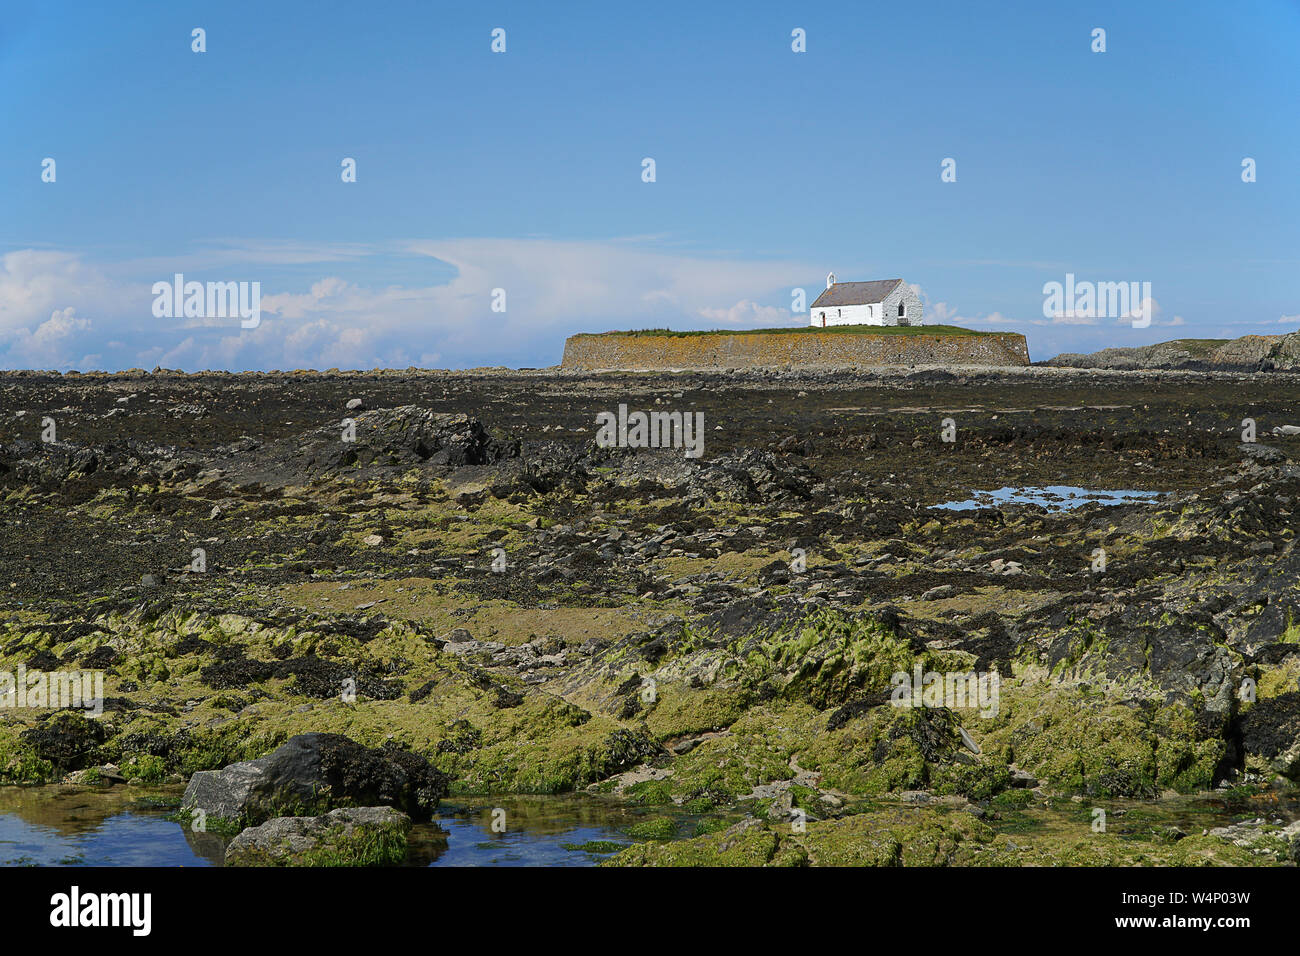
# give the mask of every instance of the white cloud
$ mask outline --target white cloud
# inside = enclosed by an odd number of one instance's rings
[[[1160,321],[1159,316],[1162,311],[1160,304],[1152,297],[1145,297],[1126,313],[1116,319],[1116,323],[1122,325],[1132,325],[1135,320],[1139,321],[1145,318],[1149,318],[1149,324],[1154,326],[1180,324],[1172,321],[1166,322]]]
[[[682,327],[788,324],[789,310],[760,304],[760,298],[788,302],[792,285],[819,272],[818,267],[796,262],[694,257],[629,240],[591,241],[464,239],[402,241],[372,246],[275,242],[223,243],[208,251],[115,264],[110,271],[96,267],[71,253],[28,250],[7,254],[0,262],[0,364],[18,368],[40,359],[53,367],[70,367],[78,360],[69,338],[97,334],[96,352],[110,352],[115,365],[193,369],[402,367],[442,360],[454,365],[493,363],[544,365],[558,361],[565,334],[654,324]],[[260,281],[262,317],[258,328],[241,330],[236,321],[155,319],[152,315],[152,283],[186,271],[228,281]],[[429,258],[431,277],[455,271],[448,281],[383,285],[366,283],[365,270],[394,256]],[[64,308],[96,316],[95,324],[71,328],[63,318],[40,333],[41,321]],[[292,290],[293,279],[273,278],[280,267],[293,266],[292,276],[315,263],[322,267],[305,291]],[[503,314],[491,310],[494,289],[505,289],[507,309]]]
[[[755,328],[768,327],[781,327],[790,325],[793,320],[805,325],[807,317],[777,307],[760,305],[754,301],[745,299],[737,302],[729,308],[721,309],[704,308],[699,310],[699,314],[706,319],[731,325],[752,324]]]
[[[778,292],[788,301],[790,288],[805,276],[817,274],[817,267],[798,263],[691,257],[627,243],[586,241],[469,239],[448,241],[417,241],[406,244],[407,251],[437,258],[456,267],[459,274],[446,289],[443,304],[485,312],[493,287],[507,289],[510,315],[518,310],[534,328],[594,321],[619,323],[619,313],[647,318],[693,316],[734,308],[740,301]]]
[[[124,308],[130,303],[129,293],[100,270],[85,263],[76,255],[55,251],[27,249],[8,253],[0,257],[0,334],[24,331],[30,334],[57,311],[71,307],[84,309],[89,303],[115,312]]]
[[[1045,322],[1040,319],[1026,320],[1013,318],[1003,315],[999,310],[980,316],[966,316],[955,306],[950,305],[946,302],[931,302],[929,297],[919,285],[912,284],[911,288],[923,300],[925,324],[942,324],[962,326],[1012,326],[1041,325]]]
[[[56,368],[76,365],[87,367],[94,365],[97,356],[86,354],[82,349],[80,333],[91,328],[91,320],[76,316],[74,307],[52,311],[48,319],[38,324],[34,330],[22,327],[0,331],[0,341],[5,341],[9,355],[20,356],[30,368]]]

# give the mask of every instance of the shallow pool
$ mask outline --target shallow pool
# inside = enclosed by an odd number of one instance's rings
[[[182,788],[86,788],[53,785],[36,787],[0,787],[0,865],[199,866],[221,865],[227,840],[214,833],[197,833],[167,817],[179,803]],[[692,836],[701,817],[658,807],[652,813],[594,796],[568,795],[446,800],[433,821],[412,827],[407,864],[421,866],[591,866],[632,842],[625,828],[649,816],[674,818],[680,838]]]
[[[1054,511],[1065,511],[1080,507],[1090,502],[1107,506],[1156,501],[1165,493],[1154,491],[1122,490],[1092,490],[1074,486],[1055,485],[1051,486],[1005,487],[990,491],[975,491],[969,499],[947,502],[930,507],[951,510],[968,510],[1017,504],[1035,504]]]

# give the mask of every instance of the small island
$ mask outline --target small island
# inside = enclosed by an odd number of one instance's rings
[[[577,334],[567,338],[561,368],[590,371],[613,370],[821,367],[960,366],[1028,366],[1029,358],[1025,337],[1020,333],[980,331],[945,325],[890,326],[844,325],[829,327],[772,328],[740,332],[722,331],[674,331],[663,329]]]
[[[1025,336],[1016,333],[984,332],[948,325],[924,325],[924,307],[915,289],[901,278],[840,282],[832,272],[826,277],[826,288],[809,307],[809,326],[742,331],[673,331],[665,329],[573,335],[566,342],[561,368],[591,371],[672,369],[913,367],[918,366],[1024,366],[1030,364]]]

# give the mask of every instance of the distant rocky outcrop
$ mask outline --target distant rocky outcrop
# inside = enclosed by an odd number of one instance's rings
[[[1300,332],[1281,335],[1249,335],[1230,340],[1204,339],[1182,339],[1145,346],[1104,349],[1091,354],[1063,353],[1045,363],[1050,366],[1101,369],[1196,369],[1238,371],[1260,371],[1300,369]]]

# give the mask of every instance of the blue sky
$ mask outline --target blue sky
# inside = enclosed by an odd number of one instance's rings
[[[651,4],[263,3],[8,4],[0,28],[0,367],[69,369],[544,366],[558,362],[566,334],[615,328],[751,328],[807,323],[791,311],[793,287],[816,296],[830,270],[843,280],[901,276],[921,289],[929,319],[1026,333],[1033,358],[1183,337],[1282,333],[1300,324],[1300,1],[1057,4],[992,2]],[[1149,329],[1111,318],[1064,322],[1043,316],[1043,284],[1072,275],[1092,282],[1150,281],[1155,317]],[[152,285],[179,272],[188,280],[260,282],[262,322],[154,317]],[[191,52],[192,28],[206,30],[207,53]],[[357,160],[357,182],[340,181],[343,158]],[[492,29],[506,30],[506,53],[490,51]],[[791,51],[793,29],[806,30],[807,53]],[[940,181],[943,159],[956,160],[957,181]],[[1256,160],[1257,182],[1242,182],[1243,158]],[[642,158],[655,159],[656,182],[642,182]],[[1091,51],[1096,27],[1106,29],[1106,53]],[[56,182],[41,181],[44,158],[55,159]],[[506,312],[491,310],[496,288],[506,291]]]

